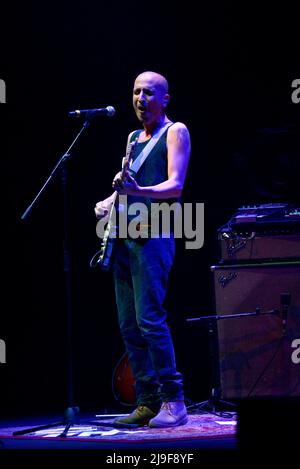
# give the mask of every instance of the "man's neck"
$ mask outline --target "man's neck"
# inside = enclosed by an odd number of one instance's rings
[[[162,116],[160,120],[156,122],[152,122],[151,124],[144,123],[143,125],[146,138],[151,136],[162,127],[167,123],[171,121],[169,120],[166,115]]]

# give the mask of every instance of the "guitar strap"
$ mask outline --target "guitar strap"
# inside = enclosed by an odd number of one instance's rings
[[[129,171],[131,176],[135,176],[156,144],[159,140],[160,138],[173,123],[174,122],[168,122],[162,127],[160,129],[149,141],[147,144],[138,156],[132,163],[130,166]]]

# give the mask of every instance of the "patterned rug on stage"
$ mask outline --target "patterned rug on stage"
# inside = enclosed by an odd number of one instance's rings
[[[146,427],[141,427],[132,429],[124,428],[116,428],[113,424],[113,418],[106,418],[97,417],[85,422],[71,426],[68,432],[68,440],[84,441],[113,442],[119,443],[132,442],[146,442],[203,439],[234,437],[236,434],[236,415],[233,413],[222,417],[217,415],[205,413],[206,414],[191,414],[187,424],[172,428],[165,428],[157,429]],[[27,430],[25,425],[22,427],[10,427],[0,428],[0,438],[44,439],[61,439],[60,436],[65,427],[59,426],[43,429],[22,435],[12,436],[15,431]]]

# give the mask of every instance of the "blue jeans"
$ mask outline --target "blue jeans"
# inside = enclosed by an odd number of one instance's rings
[[[129,360],[135,381],[135,388],[138,406],[142,404],[155,409],[164,401],[183,400],[183,384],[182,375],[176,369],[174,349],[170,331],[166,322],[167,314],[163,306],[166,294],[169,272],[173,263],[175,247],[174,238],[151,238],[135,240],[129,239],[117,241],[114,265],[114,279],[120,329],[127,351]]]

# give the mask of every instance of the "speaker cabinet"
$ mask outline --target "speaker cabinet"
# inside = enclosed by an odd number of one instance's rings
[[[269,263],[223,266],[212,266],[214,286],[216,314],[221,317],[217,322],[221,395],[226,399],[260,396],[300,396],[300,262],[282,262],[280,263]],[[291,303],[286,307],[282,306],[283,293],[287,293]],[[286,311],[286,325],[283,324]]]
[[[226,231],[224,230],[223,232],[219,232],[218,237],[219,256],[221,261],[234,264],[241,261],[271,262],[275,260],[278,262],[286,260],[290,261],[295,260],[300,261],[300,234],[268,235],[256,233],[254,237],[242,237],[244,236],[232,237],[228,236],[227,238],[223,236]]]

